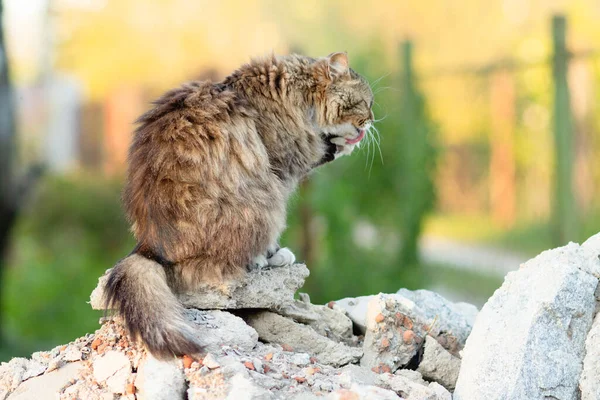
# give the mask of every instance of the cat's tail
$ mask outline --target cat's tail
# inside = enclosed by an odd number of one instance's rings
[[[131,336],[136,339],[141,338],[148,349],[156,358],[167,358],[186,354],[191,355],[200,353],[202,349],[192,327],[185,317],[185,310],[168,285],[164,267],[157,262],[134,253],[119,261],[110,272],[104,288],[105,309],[116,309],[124,319],[128,330]]]

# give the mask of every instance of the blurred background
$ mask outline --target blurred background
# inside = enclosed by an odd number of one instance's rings
[[[100,275],[135,246],[120,208],[120,193],[134,121],[161,92],[192,79],[219,80],[254,56],[298,52],[315,57],[346,50],[353,68],[368,78],[376,95],[375,112],[382,140],[365,144],[356,152],[316,171],[293,198],[289,210],[289,228],[282,239],[312,271],[304,289],[316,304],[345,297],[395,291],[401,287],[433,289],[454,300],[469,301],[481,306],[500,284],[506,273],[542,250],[584,239],[600,230],[600,156],[600,2],[593,0],[467,0],[288,1],[266,0],[229,1],[179,0],[3,0],[1,12],[0,65],[0,361],[66,342],[98,328],[99,313],[91,311],[86,302]]]

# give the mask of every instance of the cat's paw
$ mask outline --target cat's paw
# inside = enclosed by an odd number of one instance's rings
[[[280,248],[270,257],[268,259],[268,265],[274,267],[281,267],[293,264],[296,259],[294,254],[287,248]]]
[[[246,266],[247,271],[260,270],[267,268],[269,265],[269,263],[266,255],[261,254],[253,258],[252,262]]]

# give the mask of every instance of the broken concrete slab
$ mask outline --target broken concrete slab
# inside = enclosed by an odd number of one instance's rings
[[[4,397],[2,393],[4,389],[0,387],[0,399],[15,400],[23,400],[42,399],[58,395],[60,389],[71,380],[76,378],[79,372],[83,367],[82,362],[75,362],[66,364],[60,368],[43,375],[37,377],[33,379],[26,380],[18,385],[10,395],[6,391]]]
[[[249,350],[253,348],[258,341],[258,335],[256,331],[245,323],[243,319],[228,312],[219,310],[203,311],[189,308],[186,312],[186,317],[192,322],[196,328],[196,335],[206,350],[216,352],[220,351],[222,346],[227,346],[239,349]]]
[[[342,312],[332,309],[327,306],[318,305],[314,305],[307,301],[296,300],[287,306],[273,310],[275,312],[285,317],[292,318],[296,321],[312,327],[317,333],[337,341],[347,341],[352,338],[353,326],[352,321]]]
[[[477,307],[468,303],[454,303],[449,301],[439,294],[435,292],[427,290],[418,290],[412,291],[405,289],[401,289],[396,293],[414,302],[423,314],[422,317],[427,320],[431,320],[436,319],[436,323],[439,327],[440,331],[457,338],[461,347],[462,348],[472,329],[478,311]]]
[[[424,350],[421,362],[416,370],[421,373],[424,378],[430,381],[434,381],[440,384],[448,390],[454,390],[460,369],[461,361],[459,358],[452,355],[439,344],[438,341],[430,336],[426,336],[424,346]]]
[[[350,388],[337,390],[329,394],[326,399],[329,400],[392,400],[399,400],[400,398],[395,392],[380,387],[368,385],[363,385],[354,383]]]
[[[436,321],[433,336],[437,337],[440,332],[446,339],[441,340],[457,340],[456,344],[448,343],[442,345],[456,354],[462,348],[471,330],[478,311],[476,307],[467,303],[454,303],[449,301],[442,296],[434,292],[426,290],[418,290],[412,291],[405,289],[401,289],[395,294],[385,295],[395,298],[398,303],[411,304],[405,308],[405,314],[410,318],[414,318],[426,321]],[[366,335],[367,327],[368,304],[376,296],[363,296],[355,298],[345,298],[334,302],[335,306],[344,310],[352,321],[356,330]]]
[[[165,361],[159,360],[150,355],[141,361],[135,383],[137,400],[176,400],[185,398],[187,386],[182,368],[182,364],[181,360]]]
[[[590,329],[595,306],[595,293],[599,280],[582,267],[589,261],[589,255],[574,243],[563,247],[544,252],[521,266],[519,270],[508,274],[501,288],[497,290],[480,311],[464,350],[462,363],[454,395],[454,400],[466,400],[515,398],[532,399],[541,398],[574,399],[578,397],[578,382],[581,371],[587,333]]]
[[[366,332],[366,318],[369,301],[375,296],[360,296],[362,297],[350,298],[344,298],[333,302],[335,306],[344,310],[353,323],[356,331],[364,335]]]
[[[95,380],[101,384],[105,384],[114,393],[125,394],[125,386],[130,377],[132,370],[130,362],[127,356],[121,352],[115,351],[108,351],[103,356],[96,359],[92,365],[93,373]]]
[[[315,330],[308,326],[297,323],[289,319],[269,311],[263,311],[249,315],[246,320],[258,333],[261,340],[271,343],[276,343],[284,346],[288,346],[295,351],[306,352],[315,356],[322,363],[337,366],[341,366],[357,361],[362,355],[362,350],[339,343],[318,334]]]
[[[434,320],[421,320],[422,313],[414,312],[418,307],[410,300],[402,296],[394,295],[379,294],[371,299],[368,305],[366,323],[367,327],[363,347],[364,355],[361,360],[361,365],[375,370],[379,372],[393,372],[409,363],[416,354],[422,343],[425,335],[434,328],[433,324]]]
[[[191,291],[177,295],[183,305],[189,308],[195,308],[208,310],[217,309],[240,309],[244,308],[257,309],[265,309],[278,308],[291,304],[294,300],[294,294],[303,284],[310,273],[304,264],[295,264],[293,265],[279,268],[261,269],[252,270],[244,275],[241,279],[225,282],[217,287],[205,284]],[[109,270],[99,280],[98,285],[91,294],[90,303],[93,309],[104,310],[104,298],[103,289]]]
[[[452,400],[452,396],[449,391],[448,391],[435,382],[429,384],[418,382],[400,375],[385,373],[379,376],[380,385],[385,388],[388,388],[396,393],[404,399],[409,400]]]

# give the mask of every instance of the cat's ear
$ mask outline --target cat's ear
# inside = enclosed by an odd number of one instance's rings
[[[348,56],[346,52],[338,52],[330,54],[327,58],[328,66],[328,73],[329,77],[332,81],[345,76],[349,75],[349,65]]]

